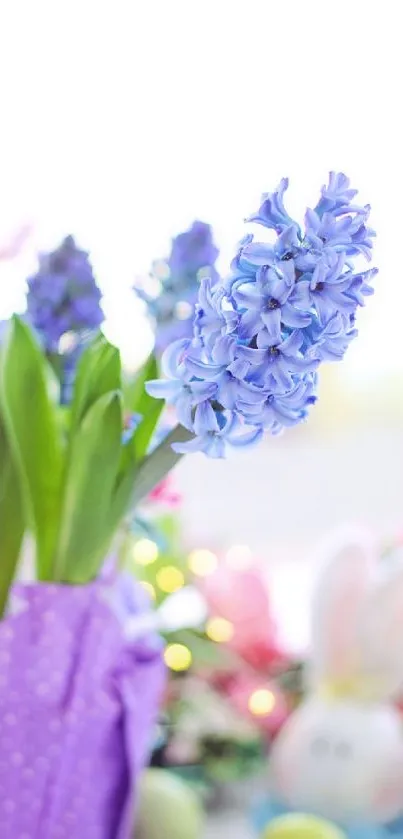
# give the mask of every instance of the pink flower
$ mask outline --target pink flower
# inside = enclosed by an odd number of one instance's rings
[[[181,502],[181,498],[180,494],[172,490],[172,480],[168,477],[160,482],[150,493],[147,500],[152,503],[160,503],[165,504],[171,507],[177,506]]]

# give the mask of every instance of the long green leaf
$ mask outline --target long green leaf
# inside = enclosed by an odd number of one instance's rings
[[[158,377],[159,374],[157,361],[155,355],[151,354],[139,372],[134,380],[126,390],[125,399],[125,407],[131,412],[139,414],[142,419],[134,435],[133,441],[136,460],[141,461],[146,454],[151,440],[165,404],[163,400],[156,399],[148,394],[145,388],[145,384],[149,381]]]
[[[77,428],[89,407],[103,395],[112,391],[118,391],[121,387],[121,369],[120,354],[116,347],[110,344],[103,335],[99,334],[95,339],[84,351],[78,365],[71,409],[71,436],[73,437]]]
[[[159,374],[157,361],[155,355],[151,354],[133,380],[125,385],[124,390],[124,399],[125,409],[132,413],[138,413],[145,417],[155,400],[145,391],[145,382],[158,378]]]
[[[131,495],[131,504],[134,507],[147,496],[152,489],[158,484],[179,461],[183,455],[175,453],[172,449],[172,443],[177,442],[185,442],[193,438],[193,434],[183,427],[178,425],[171,431],[154,451],[144,458],[139,465],[136,473],[134,486]]]
[[[110,520],[117,527],[127,510],[135,481],[138,464],[142,461],[145,456],[165,403],[161,400],[157,400],[150,396],[145,389],[145,382],[158,376],[158,369],[156,357],[152,354],[148,359],[133,382],[125,390],[125,409],[133,413],[140,413],[142,419],[131,441],[123,448],[120,467],[110,511]]]
[[[2,617],[8,598],[9,589],[15,575],[20,553],[24,528],[24,519],[20,488],[16,469],[12,459],[3,424],[0,417],[0,617]]]
[[[37,572],[40,579],[52,579],[54,550],[58,533],[59,525],[63,463],[63,443],[57,416],[57,408],[53,403],[49,391],[50,369],[30,328],[15,316],[12,321],[2,355],[0,374],[0,389],[3,415],[7,433],[19,473],[22,490],[22,499],[26,509],[28,524],[35,539]]]
[[[143,458],[139,464],[133,456],[127,460],[125,470],[121,472],[116,483],[110,509],[109,518],[116,528],[124,517],[134,509],[180,460],[182,455],[174,453],[171,446],[175,442],[183,442],[193,438],[191,432],[181,426],[177,426],[150,455]]]
[[[137,467],[133,456],[126,463],[125,471],[119,475],[115,485],[111,500],[108,517],[111,529],[116,530],[128,511],[136,479]]]
[[[74,436],[67,469],[57,556],[56,575],[59,580],[72,583],[86,583],[96,575],[114,534],[109,518],[112,494],[118,472],[121,446],[122,424],[122,407],[119,393],[114,392],[103,395],[89,408]]]
[[[135,456],[138,463],[145,457],[162,412],[165,406],[164,400],[158,399],[152,399],[153,404],[149,408],[148,412],[145,414],[134,434],[132,444],[134,448]]]

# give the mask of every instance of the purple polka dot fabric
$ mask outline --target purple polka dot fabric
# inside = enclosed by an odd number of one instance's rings
[[[164,681],[164,670],[160,643],[154,637],[132,644],[126,641],[119,621],[105,598],[105,582],[76,587],[38,583],[18,588],[21,609],[0,623],[0,839],[128,839],[131,834],[137,776],[147,758],[153,726]]]

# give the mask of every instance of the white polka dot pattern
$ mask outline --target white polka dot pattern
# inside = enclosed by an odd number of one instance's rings
[[[17,589],[27,608],[0,623],[0,813],[1,839],[123,839],[130,835],[135,779],[146,757],[150,733],[164,679],[164,669],[158,645],[146,642],[128,647],[120,626],[101,593],[102,583],[98,582],[87,586],[73,587],[51,584],[37,584]]]

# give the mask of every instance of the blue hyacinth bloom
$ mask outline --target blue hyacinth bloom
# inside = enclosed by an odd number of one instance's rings
[[[39,256],[39,270],[27,280],[27,309],[23,316],[34,328],[46,352],[52,356],[57,356],[60,376],[60,400],[62,404],[67,404],[71,401],[77,364],[84,349],[104,320],[104,315],[101,305],[101,292],[96,282],[87,252],[78,248],[72,236],[67,236],[56,250]]]
[[[219,279],[215,264],[220,253],[214,242],[211,226],[197,219],[189,229],[181,233],[173,239],[170,254],[164,263],[155,263],[148,281],[151,290],[147,290],[147,281],[140,282],[134,288],[136,293],[146,304],[148,313],[154,324],[157,351],[162,351],[174,340],[191,337],[193,333],[193,323],[194,309],[202,280],[208,278],[214,286]]]
[[[214,266],[219,254],[218,248],[215,245],[212,238],[212,231],[210,225],[198,220],[195,220],[189,230],[181,233],[173,239],[171,251],[168,262],[172,277],[193,277],[201,269],[206,267],[210,270]]]
[[[285,228],[293,224],[293,222],[286,210],[283,202],[284,194],[288,187],[289,183],[288,178],[283,178],[278,187],[273,193],[264,193],[262,197],[262,202],[257,212],[248,217],[247,222],[256,222],[279,233]]]
[[[355,260],[360,257],[371,258],[374,231],[367,225],[370,207],[353,204],[356,194],[345,175],[332,172],[315,208],[306,210],[304,227],[292,220],[284,207],[284,194],[289,182],[285,178],[274,193],[264,195],[261,206],[249,220],[275,231],[276,239],[269,243],[256,241],[250,233],[240,242],[228,277],[223,281],[204,280],[200,286],[195,311],[193,337],[168,349],[164,365],[167,380],[149,383],[149,392],[166,398],[177,407],[180,421],[195,434],[193,439],[176,447],[177,452],[200,450],[211,456],[224,456],[227,446],[252,445],[266,428],[274,433],[305,420],[316,399],[317,369],[321,362],[341,359],[357,334],[356,311],[373,291],[371,283],[377,270],[355,270]]]
[[[87,253],[77,247],[72,236],[68,236],[56,250],[40,256],[38,272],[27,280],[27,316],[32,325],[37,331],[47,351],[58,352],[60,339],[67,333],[79,334],[98,329],[105,318],[100,303],[102,295],[95,279]]]

